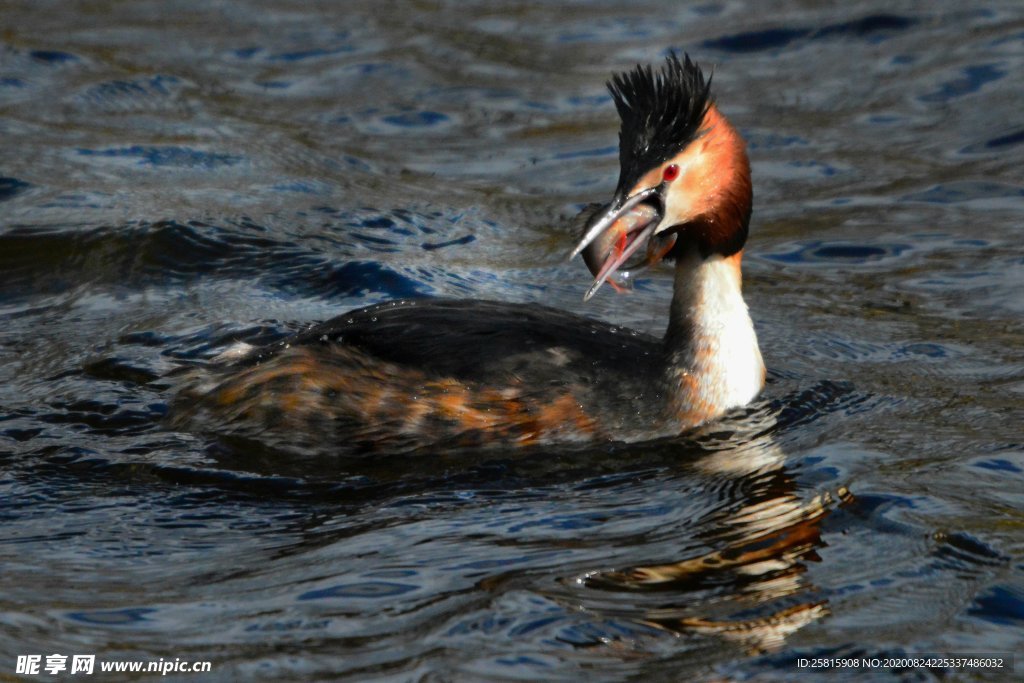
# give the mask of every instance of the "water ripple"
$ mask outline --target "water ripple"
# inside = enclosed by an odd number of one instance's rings
[[[379,4],[353,0],[335,12],[314,3],[207,3],[186,0],[157,21],[138,3],[113,3],[100,16],[66,2],[58,12],[7,2],[0,88],[0,214],[0,560],[6,589],[0,597],[0,650],[166,654],[166,643],[180,643],[182,659],[209,659],[225,679],[578,680],[582,674],[604,680],[790,680],[801,657],[911,655],[940,646],[958,653],[1014,649],[1022,621],[1020,514],[1024,444],[1020,435],[1022,278],[1019,83],[1024,53],[1018,13],[1008,7],[973,10],[949,0],[912,12],[860,3],[824,8],[796,2],[758,14],[737,3],[517,3],[408,3],[397,22]],[[563,262],[569,237],[563,213],[610,196],[616,180],[616,116],[604,83],[618,69],[660,58],[672,48],[712,66],[718,102],[750,143],[757,197],[744,288],[771,373],[762,399],[685,436],[650,442],[508,452],[448,451],[350,461],[325,452],[286,458],[258,445],[174,430],[164,420],[177,383],[238,343],[274,344],[318,321],[391,297],[452,296],[537,302],[662,333],[673,283],[668,269],[651,269],[632,296],[604,296],[582,306],[586,267]],[[877,674],[926,679],[960,674],[921,670]]]
[[[151,147],[134,145],[129,147],[111,148],[99,150],[80,148],[76,151],[79,155],[89,157],[101,157],[115,159],[135,159],[139,166],[196,168],[210,170],[220,167],[237,165],[245,161],[244,157],[223,153],[209,152],[192,148],[172,146],[166,147]]]
[[[991,63],[970,66],[962,70],[962,76],[945,82],[932,92],[919,96],[920,101],[928,103],[944,103],[977,92],[988,83],[999,80],[1005,76],[1007,72],[999,64]]]
[[[381,581],[368,581],[339,585],[304,593],[298,596],[298,600],[320,600],[338,598],[365,599],[378,599],[394,597],[418,590],[420,587],[414,585]]]
[[[787,250],[758,254],[759,258],[791,265],[833,266],[838,265],[854,266],[872,264],[879,264],[899,258],[914,248],[910,243],[889,243],[860,244],[844,242],[834,242],[812,241],[779,246]]]
[[[707,48],[739,53],[776,50],[803,40],[811,41],[831,38],[835,36],[869,37],[872,42],[879,42],[895,33],[905,31],[918,23],[916,19],[904,16],[888,14],[877,14],[846,22],[825,25],[819,28],[778,28],[759,31],[740,33],[704,41],[702,45]]]
[[[0,202],[9,200],[20,193],[28,189],[31,185],[15,178],[5,177],[0,177]]]

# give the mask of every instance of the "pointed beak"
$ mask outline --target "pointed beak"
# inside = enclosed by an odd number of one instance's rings
[[[624,200],[617,198],[609,205],[592,215],[584,227],[582,238],[571,254],[570,259],[582,253],[585,262],[595,278],[591,286],[584,296],[584,301],[589,300],[606,280],[618,289],[624,284],[613,279],[618,275],[628,278],[631,271],[646,267],[660,260],[673,246],[676,238],[674,233],[652,239],[662,220],[662,211],[661,185],[642,190]],[[647,247],[643,256],[631,263],[626,262],[642,247]]]

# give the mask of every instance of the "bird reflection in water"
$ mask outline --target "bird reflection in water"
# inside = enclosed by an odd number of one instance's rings
[[[754,415],[728,422],[753,438],[734,432],[722,432],[721,424],[693,435],[694,443],[706,453],[688,465],[690,479],[696,477],[708,483],[704,492],[719,497],[706,516],[691,521],[700,548],[684,551],[682,557],[665,557],[616,569],[587,571],[561,581],[566,592],[552,598],[596,615],[627,615],[634,623],[682,637],[711,637],[734,643],[751,655],[778,650],[794,632],[830,613],[828,602],[807,575],[807,563],[821,561],[817,551],[826,546],[821,537],[822,525],[834,509],[854,503],[854,495],[844,486],[822,491],[802,491],[793,472],[786,467],[786,455],[775,440],[773,418],[766,414],[759,423]],[[620,656],[623,648],[632,649],[626,641],[605,640],[600,647],[610,647]]]

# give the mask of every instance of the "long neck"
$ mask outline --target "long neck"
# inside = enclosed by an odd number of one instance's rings
[[[715,418],[732,408],[745,405],[755,398],[764,386],[765,371],[752,322],[741,289],[741,251],[728,258],[715,254],[705,258],[694,248],[678,256],[669,325],[665,338],[669,387],[674,396],[672,408],[686,425],[695,425]]]

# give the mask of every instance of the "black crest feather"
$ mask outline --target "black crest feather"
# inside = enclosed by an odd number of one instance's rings
[[[687,54],[681,62],[676,52],[670,52],[662,69],[656,72],[651,67],[638,65],[632,70],[617,75],[607,84],[621,119],[620,138],[620,175],[617,192],[621,197],[648,171],[678,153],[697,136],[706,113],[712,102],[710,95],[710,78],[705,78],[698,64],[691,61]]]

